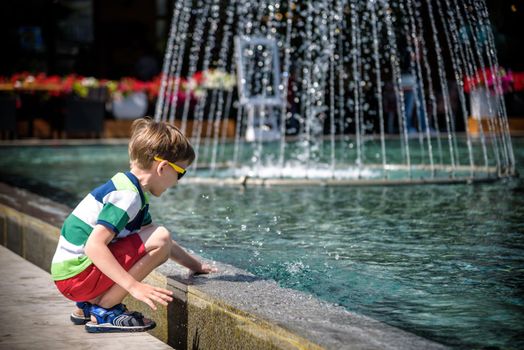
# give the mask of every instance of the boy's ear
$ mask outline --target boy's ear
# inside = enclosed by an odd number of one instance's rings
[[[153,165],[157,168],[154,169],[157,174],[160,175],[162,174],[165,168],[166,163],[165,161],[162,161]]]

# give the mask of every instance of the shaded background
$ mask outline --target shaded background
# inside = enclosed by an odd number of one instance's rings
[[[136,66],[140,58],[149,57],[161,63],[170,22],[172,3],[166,0],[114,0],[110,1],[94,0],[24,0],[0,2],[0,34],[4,53],[0,58],[0,75],[10,75],[16,72],[26,71],[62,75],[73,73],[101,78],[116,79],[126,76],[136,76],[142,74]],[[151,78],[145,75],[144,80]],[[158,71],[147,74],[157,74]]]
[[[22,0],[0,2],[0,37],[3,53],[0,57],[0,75],[8,76],[14,73],[24,71],[63,75],[73,73],[100,78],[117,79],[126,76],[132,76],[146,80],[157,74],[160,70],[169,29],[174,1],[166,0]],[[516,71],[524,71],[524,37],[521,32],[524,21],[524,0],[506,1],[487,0],[501,66]]]

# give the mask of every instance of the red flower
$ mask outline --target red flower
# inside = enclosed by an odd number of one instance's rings
[[[513,89],[513,73],[510,71],[506,72],[503,68],[497,69],[494,71],[489,68],[485,68],[484,70],[480,69],[472,76],[468,76],[464,78],[464,89],[467,94],[473,89],[480,87],[486,87],[490,89],[499,89],[499,85],[502,90],[500,94],[514,90]]]
[[[517,73],[513,73],[513,82],[514,90],[516,91],[520,91],[524,90],[524,72],[521,72]]]

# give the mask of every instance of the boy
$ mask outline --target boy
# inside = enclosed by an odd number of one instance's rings
[[[172,239],[167,229],[154,225],[148,211],[148,193],[158,197],[168,188],[176,185],[195,158],[194,150],[186,138],[175,126],[147,118],[135,120],[132,125],[132,134],[129,145],[130,171],[117,174],[105,184],[95,189],[82,200],[65,221],[51,267],[52,276],[58,288],[63,295],[76,302],[78,308],[70,315],[73,324],[85,324],[87,332],[111,332],[144,331],[155,327],[155,322],[145,318],[139,312],[129,312],[121,302],[128,293],[156,310],[155,302],[166,306],[171,299],[172,291],[139,282],[155,268],[170,258],[198,273],[209,273],[217,270],[191,256]]]

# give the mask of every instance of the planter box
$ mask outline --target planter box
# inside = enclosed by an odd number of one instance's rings
[[[131,125],[134,120],[128,120],[120,119],[118,120],[106,120],[104,123],[104,129],[103,136],[106,138],[129,138],[131,133]],[[235,134],[236,126],[236,120],[230,119],[227,126],[226,135],[227,138],[234,138]],[[193,120],[188,120],[187,123],[185,132],[186,136],[191,137],[193,133],[193,128],[196,127],[196,122]],[[202,121],[201,137],[205,137],[207,133],[207,129],[209,124],[208,121]],[[175,125],[180,128],[181,124],[181,120],[176,120]],[[220,128],[220,136],[222,136],[222,130],[223,126],[221,123]],[[212,129],[214,126],[212,122],[211,127]],[[213,132],[210,133],[213,135]]]
[[[501,128],[500,124],[497,120],[493,119],[493,125],[492,123],[491,130],[489,124],[492,119],[484,118],[479,120],[472,116],[468,118],[468,123],[469,133],[474,136],[481,136],[480,128],[482,127],[483,132],[486,134],[491,132],[492,130],[497,133],[501,133]],[[510,133],[513,135],[524,133],[524,117],[509,117],[508,121]]]
[[[104,102],[71,98],[66,103],[65,119],[64,132],[67,134],[93,134],[98,137],[102,133],[104,121],[105,107]]]

